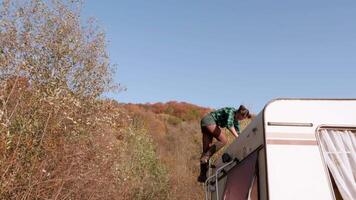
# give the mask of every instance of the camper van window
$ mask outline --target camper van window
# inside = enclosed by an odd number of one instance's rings
[[[258,151],[256,151],[247,158],[240,163],[235,166],[230,170],[228,171],[226,183],[224,192],[223,196],[225,200],[238,199],[246,199],[247,196],[249,200],[258,200],[258,174],[256,169],[258,166],[257,161],[258,155]]]
[[[333,185],[337,187],[338,191],[334,191],[336,199],[339,195],[336,193],[340,192],[342,199],[356,199],[356,183],[355,179],[356,175],[356,131],[351,130],[333,129],[321,129],[319,132],[319,142],[322,152],[325,163],[330,173],[331,181]]]

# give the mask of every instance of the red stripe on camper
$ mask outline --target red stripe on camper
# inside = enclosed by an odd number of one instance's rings
[[[272,139],[268,139],[267,142],[267,144],[271,144],[288,145],[317,145],[317,141],[315,140],[288,140]]]

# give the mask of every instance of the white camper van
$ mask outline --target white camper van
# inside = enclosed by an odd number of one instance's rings
[[[259,113],[234,142],[227,148],[222,157],[213,164],[209,170],[210,175],[205,184],[206,199],[219,199],[230,200],[234,199],[285,200],[356,200],[356,99],[276,99],[266,105],[263,111]]]

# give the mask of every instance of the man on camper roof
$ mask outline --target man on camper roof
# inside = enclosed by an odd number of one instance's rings
[[[198,182],[203,182],[207,179],[206,175],[208,168],[208,164],[209,160],[212,155],[223,147],[227,142],[226,136],[222,133],[221,128],[226,128],[237,138],[240,131],[240,125],[239,121],[243,120],[247,118],[251,118],[249,111],[245,106],[241,105],[237,110],[231,107],[225,107],[209,113],[202,118],[201,123],[201,128],[202,134],[203,152],[200,159],[200,174],[198,178]],[[213,138],[218,140],[213,144]]]

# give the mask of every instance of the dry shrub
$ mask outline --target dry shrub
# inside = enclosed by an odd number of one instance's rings
[[[111,83],[112,70],[105,48],[105,36],[96,25],[94,21],[89,22],[86,27],[81,27],[79,17],[80,3],[73,1],[63,2],[55,0],[49,2],[44,0],[28,1],[15,1],[4,0],[0,9],[0,149],[0,199],[166,199],[167,178],[165,167],[158,161],[152,140],[146,133],[143,125],[132,121],[117,102],[98,100],[99,95],[113,87]]]
[[[62,199],[66,198],[77,199],[112,199],[119,194],[117,173],[113,167],[118,161],[120,149],[118,144],[121,134],[119,129],[123,126],[117,118],[122,118],[123,113],[111,111],[110,115],[107,115],[107,107],[101,102],[79,100],[68,95],[64,98],[44,97],[42,93],[32,88],[29,88],[18,96],[10,97],[14,94],[3,93],[4,99],[9,99],[8,103],[1,101],[3,115],[1,121],[1,138],[0,149],[2,153],[0,159],[1,186],[0,195],[1,199],[17,199],[21,198],[28,199]]]
[[[136,104],[123,104],[123,106],[128,113],[131,117],[132,121],[132,124],[136,127],[141,127],[146,128],[150,136],[152,136],[155,140],[156,141],[164,140],[165,138],[166,130],[167,132],[166,126],[164,122],[164,117],[160,115],[158,115],[148,110],[147,110],[141,106]]]
[[[159,147],[165,149],[160,152],[164,152],[163,160],[167,167],[169,172],[170,187],[169,188],[169,199],[204,199],[203,186],[197,182],[197,177],[199,173],[199,159],[201,148],[201,136],[199,123],[195,122],[183,122],[178,125],[168,125],[168,130],[166,138],[166,143]]]
[[[3,0],[0,9],[0,153],[0,199],[116,199],[120,194],[119,173],[115,167],[119,162],[121,148],[119,144],[123,138],[123,128],[125,124],[125,114],[109,102],[101,101],[97,99],[103,92],[111,88],[112,67],[109,63],[105,48],[105,35],[95,26],[95,22],[90,21],[85,28],[80,25],[80,3],[73,1],[64,2],[58,1],[15,1]]]
[[[167,123],[171,125],[178,125],[183,122],[182,121],[180,118],[173,116],[168,116]]]
[[[163,200],[167,199],[169,186],[166,166],[163,165],[158,158],[156,152],[156,148],[152,140],[151,136],[147,134],[147,130],[143,127],[136,124],[131,124],[126,130],[126,135],[125,140],[122,144],[122,149],[120,161],[116,167],[118,171],[121,185],[121,199],[152,199]]]

